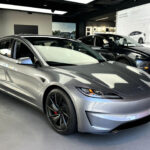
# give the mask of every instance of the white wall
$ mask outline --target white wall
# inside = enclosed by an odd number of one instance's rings
[[[117,12],[117,20],[116,24],[117,28],[117,33],[123,35],[127,35],[127,36],[134,31],[139,31],[146,34],[146,38],[145,41],[146,43],[150,43],[150,3],[148,4],[147,4],[131,8],[120,11]]]
[[[52,15],[42,14],[35,13],[29,14],[26,12],[15,11],[7,10],[0,10],[0,36],[14,35],[14,24],[25,25],[38,25],[38,29],[39,35],[51,35],[52,33]]]
[[[0,36],[3,35],[4,31],[4,24],[3,26],[4,23],[3,19],[4,21],[3,17],[3,13],[4,12],[0,11]]]

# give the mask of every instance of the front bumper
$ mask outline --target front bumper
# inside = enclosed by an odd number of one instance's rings
[[[102,133],[109,132],[118,132],[120,130],[126,129],[132,127],[143,124],[149,121],[150,121],[150,110],[146,111],[134,114],[123,115],[115,114],[116,115],[110,114],[103,114],[99,113],[87,112],[87,116],[89,120],[92,127],[93,128],[95,128],[95,130],[98,130],[102,132]]]
[[[81,97],[77,99],[76,100],[75,104],[77,116],[78,124],[78,131],[81,132],[86,132],[90,133],[99,134],[108,133],[117,130],[123,126],[130,125],[131,122],[133,128],[134,122],[137,123],[141,124],[141,120],[145,119],[147,120],[142,122],[144,123],[150,120],[149,118],[150,114],[150,98],[146,98],[138,100],[129,100],[131,99],[125,100],[110,100],[93,98],[80,95]],[[124,128],[126,128],[126,127],[122,127]]]

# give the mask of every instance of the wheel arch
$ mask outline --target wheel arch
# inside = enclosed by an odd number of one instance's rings
[[[69,94],[69,91],[61,86],[53,84],[54,85],[50,85],[46,88],[44,93],[42,97],[42,98],[43,112],[46,113],[45,106],[46,98],[48,94],[51,90],[56,89],[56,88],[61,90],[65,92],[67,94],[71,101],[74,107],[74,108],[76,112],[75,106],[73,101],[73,97]]]
[[[43,111],[45,115],[46,113],[46,107],[45,109],[46,99],[48,94],[51,90],[55,89],[59,89],[63,91],[70,99],[70,101],[72,104],[72,110],[71,108],[72,112],[74,107],[74,114],[73,112],[74,116],[73,118],[75,119],[75,120],[74,124],[75,122],[74,126],[75,125],[74,127],[76,127],[72,130],[74,130],[73,133],[77,131],[78,131],[78,125],[77,112],[75,108],[75,104],[74,103],[73,98],[69,93],[69,89],[67,89],[67,88],[60,85],[60,86],[56,84],[54,84],[49,86],[48,86],[45,91],[43,95],[43,103],[42,101],[43,105]]]

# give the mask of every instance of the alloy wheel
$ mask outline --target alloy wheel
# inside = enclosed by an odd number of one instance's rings
[[[63,96],[60,93],[54,92],[50,94],[48,98],[47,105],[46,103],[47,115],[48,119],[50,120],[54,127],[58,130],[63,130],[67,129],[69,121],[70,116],[69,113],[68,107],[65,101]]]

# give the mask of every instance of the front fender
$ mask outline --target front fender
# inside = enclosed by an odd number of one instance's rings
[[[71,91],[75,89],[71,89],[74,87],[68,87],[64,85],[57,82],[53,82],[49,84],[43,88],[40,94],[40,105],[39,103],[40,107],[41,109],[42,107],[42,111],[44,111],[43,107],[44,109],[43,103],[44,105],[44,96],[48,89],[49,90],[55,88],[60,88],[61,89],[68,94],[68,95],[72,101],[72,102],[74,105],[75,107],[75,101],[74,96],[70,93],[73,93]]]
[[[124,59],[128,61],[131,65],[132,66],[136,66],[135,61],[131,58],[128,56],[124,55],[120,55],[116,57],[116,61],[120,61],[118,60]]]

